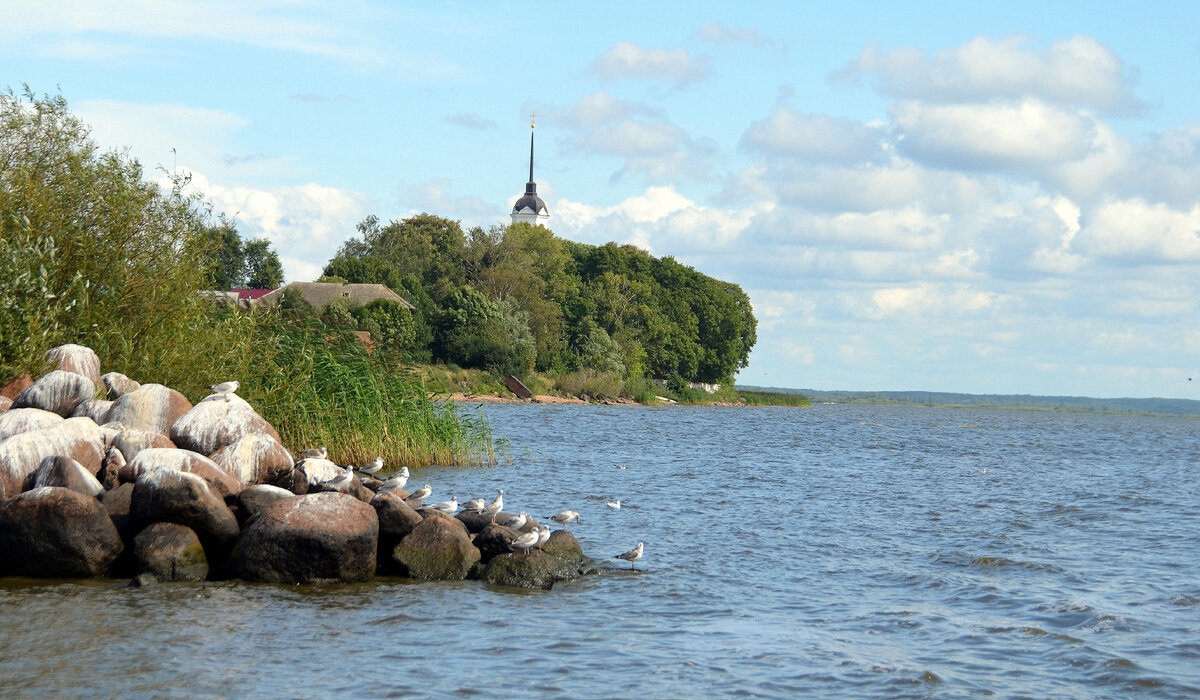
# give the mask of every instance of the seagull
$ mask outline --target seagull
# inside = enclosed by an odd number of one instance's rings
[[[526,551],[535,546],[537,546],[540,538],[539,531],[534,530],[521,535],[509,543],[510,547]]]
[[[353,483],[354,479],[353,468],[346,467],[340,476],[328,482],[328,486],[332,487],[340,491],[348,487]]]
[[[621,508],[621,500],[619,499],[615,501],[606,501],[605,504],[610,508],[616,510]]]
[[[372,462],[359,468],[359,471],[368,475],[373,475],[381,470],[383,467],[384,462],[382,457],[377,457]]]
[[[428,507],[450,515],[453,515],[458,509],[457,497],[452,497],[452,499],[448,501],[439,502]]]
[[[538,534],[537,547],[540,549],[549,539],[551,535],[549,528],[543,524],[537,523],[536,522],[535,527]]]
[[[617,469],[622,470],[623,470],[627,469],[627,465],[615,465]]]
[[[643,551],[643,542],[638,542],[634,548],[621,554],[613,556],[615,558],[630,561],[631,563],[631,570],[636,571],[636,566],[633,564],[642,557]]]
[[[300,459],[314,458],[325,459],[327,458],[327,449],[322,445],[321,447],[313,448],[305,450],[299,454]]]
[[[527,513],[523,510],[519,515],[513,516],[506,521],[505,526],[512,529],[519,530],[524,527],[527,521]]]
[[[409,495],[408,499],[416,499],[420,501],[430,496],[432,492],[432,487],[428,484],[426,484]]]
[[[491,518],[492,524],[495,524],[495,518],[503,509],[503,498],[504,490],[500,489],[497,496],[492,502],[482,509],[481,514]]]
[[[478,514],[483,512],[486,502],[483,498],[475,498],[460,505],[464,511],[469,511]]]
[[[409,479],[409,472],[407,467],[403,467],[400,472],[387,479],[378,490],[383,491],[388,491],[396,489],[403,489],[406,485]]]
[[[579,513],[571,510],[565,510],[552,516],[547,516],[548,519],[566,527],[566,525],[580,520]]]
[[[225,401],[229,401],[229,395],[235,393],[239,387],[239,381],[227,381],[208,387],[215,394],[225,395]]]

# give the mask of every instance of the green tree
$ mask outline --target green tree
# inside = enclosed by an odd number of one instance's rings
[[[210,251],[211,270],[210,275],[212,289],[225,290],[241,287],[245,284],[246,255],[243,242],[232,222],[221,216],[218,225],[208,228]]]
[[[246,284],[251,288],[258,289],[275,289],[283,284],[283,269],[277,253],[271,249],[271,243],[266,237],[244,243]]]

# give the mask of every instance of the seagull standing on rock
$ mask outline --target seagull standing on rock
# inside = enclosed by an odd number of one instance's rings
[[[407,483],[409,478],[408,467],[403,467],[399,473],[386,480],[380,488],[380,492],[399,489],[403,489]]]
[[[575,522],[580,521],[580,516],[578,512],[570,510],[565,510],[552,516],[547,516],[547,519],[551,520],[565,527],[568,524]]]
[[[636,546],[628,551],[618,555],[615,555],[614,558],[625,560],[631,562],[631,570],[636,571],[636,566],[633,564],[643,556],[643,542],[638,542]]]
[[[341,491],[350,487],[354,480],[353,468],[349,467],[346,467],[340,476],[328,482],[329,486]]]
[[[430,496],[432,492],[432,487],[428,484],[426,484],[409,495],[408,499],[415,499],[419,501],[422,501]]]
[[[519,530],[524,527],[528,519],[526,511],[521,511],[519,515],[513,516],[505,522],[505,526],[515,530]]]
[[[224,395],[226,401],[229,401],[229,395],[235,394],[239,386],[239,381],[227,381],[209,387],[210,391],[217,395]]]
[[[538,545],[539,537],[539,533],[536,529],[527,533],[521,535],[509,543],[510,547],[528,552],[529,549]]]
[[[453,516],[459,508],[456,497],[452,497],[452,499],[448,501],[439,502],[428,507]]]
[[[537,547],[540,549],[549,539],[551,535],[549,527],[537,522],[535,525],[535,530],[538,534]]]
[[[298,455],[301,460],[311,458],[327,459],[327,449],[322,445],[321,447],[313,448],[305,450]]]
[[[368,475],[374,475],[382,469],[384,465],[383,459],[382,457],[378,457],[370,463],[358,469],[359,471]]]
[[[495,518],[503,509],[503,498],[504,490],[500,489],[497,496],[494,501],[486,506],[481,512],[481,514],[491,518],[491,523],[496,525]]]
[[[484,509],[486,502],[483,498],[476,498],[461,504],[462,509],[476,514],[482,513]]]

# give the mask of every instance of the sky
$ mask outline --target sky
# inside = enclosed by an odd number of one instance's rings
[[[530,119],[536,119],[535,177],[556,236],[593,244],[630,243],[743,287],[754,305],[759,337],[739,384],[830,390],[907,390],[1112,397],[1200,397],[1200,5],[1192,2],[814,3],[797,2],[485,3],[258,1],[95,2],[78,0],[0,1],[0,87],[63,95],[103,148],[126,149],[155,180],[180,172],[249,238],[268,237],[279,252],[288,281],[312,281],[367,214],[387,221],[427,212],[475,226],[504,224],[528,177]]]

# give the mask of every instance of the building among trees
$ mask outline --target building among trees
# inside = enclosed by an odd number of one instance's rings
[[[529,169],[529,180],[526,185],[525,194],[515,202],[511,213],[512,223],[516,224],[521,222],[544,226],[550,215],[544,201],[538,196],[533,176],[534,144],[534,131],[535,125],[531,120],[530,164]]]

